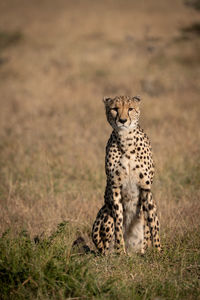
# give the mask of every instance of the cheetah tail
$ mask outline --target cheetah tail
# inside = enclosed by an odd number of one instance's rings
[[[91,250],[87,244],[86,243],[83,237],[79,236],[81,237],[79,237],[73,242],[72,247],[72,251],[78,254],[82,254],[80,255],[86,254],[90,254],[88,253],[94,254],[96,255],[95,251]]]

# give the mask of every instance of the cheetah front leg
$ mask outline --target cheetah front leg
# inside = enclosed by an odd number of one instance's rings
[[[143,244],[142,253],[144,253],[145,249],[151,244],[159,250],[157,251],[161,251],[160,239],[159,235],[160,225],[157,214],[157,208],[155,202],[154,200],[153,202],[153,198],[151,190],[148,190],[142,189],[140,195],[143,209],[144,219],[144,240]]]
[[[112,190],[112,200],[113,198],[112,207],[112,213],[114,221],[115,242],[115,249],[116,249],[118,253],[126,253],[125,249],[125,245],[123,235],[123,207],[121,201],[121,189],[118,187],[114,187],[113,185]]]

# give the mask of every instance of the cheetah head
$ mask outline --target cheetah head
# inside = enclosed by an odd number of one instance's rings
[[[114,98],[112,98],[104,97],[103,101],[105,105],[107,119],[109,123],[113,128],[114,129],[118,131],[131,129],[137,127],[140,114],[139,103],[140,105],[140,98],[137,96],[133,97],[123,96],[118,96]]]

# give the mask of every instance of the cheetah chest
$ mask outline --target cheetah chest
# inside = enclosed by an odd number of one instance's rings
[[[135,167],[136,163],[133,156],[131,160],[125,156],[121,160],[121,164],[124,171],[122,181],[122,193],[123,215],[123,231],[125,243],[127,251],[129,251],[132,249],[136,251],[141,249],[144,236],[143,229],[143,221],[140,215],[139,195],[139,191],[138,187],[136,174],[133,170]]]

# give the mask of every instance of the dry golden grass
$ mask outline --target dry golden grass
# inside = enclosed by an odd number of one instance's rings
[[[182,1],[128,1],[88,1],[18,1],[0,2],[0,31],[8,35],[14,32],[20,33],[16,43],[8,43],[0,48],[0,88],[1,92],[0,131],[1,140],[0,151],[1,180],[0,185],[1,210],[0,232],[8,228],[27,228],[32,236],[43,232],[48,233],[62,220],[67,220],[79,227],[80,231],[88,234],[97,212],[102,204],[105,185],[104,160],[105,145],[111,130],[106,122],[103,105],[101,100],[104,95],[112,96],[122,94],[134,95],[139,94],[143,97],[141,123],[152,142],[157,169],[154,187],[154,193],[158,203],[163,235],[168,234],[172,239],[174,230],[183,235],[187,230],[193,230],[199,226],[199,214],[200,144],[199,115],[200,111],[199,96],[200,87],[199,80],[200,45],[199,36],[182,33],[181,29],[191,25],[198,20],[198,14],[191,8],[185,7]]]

